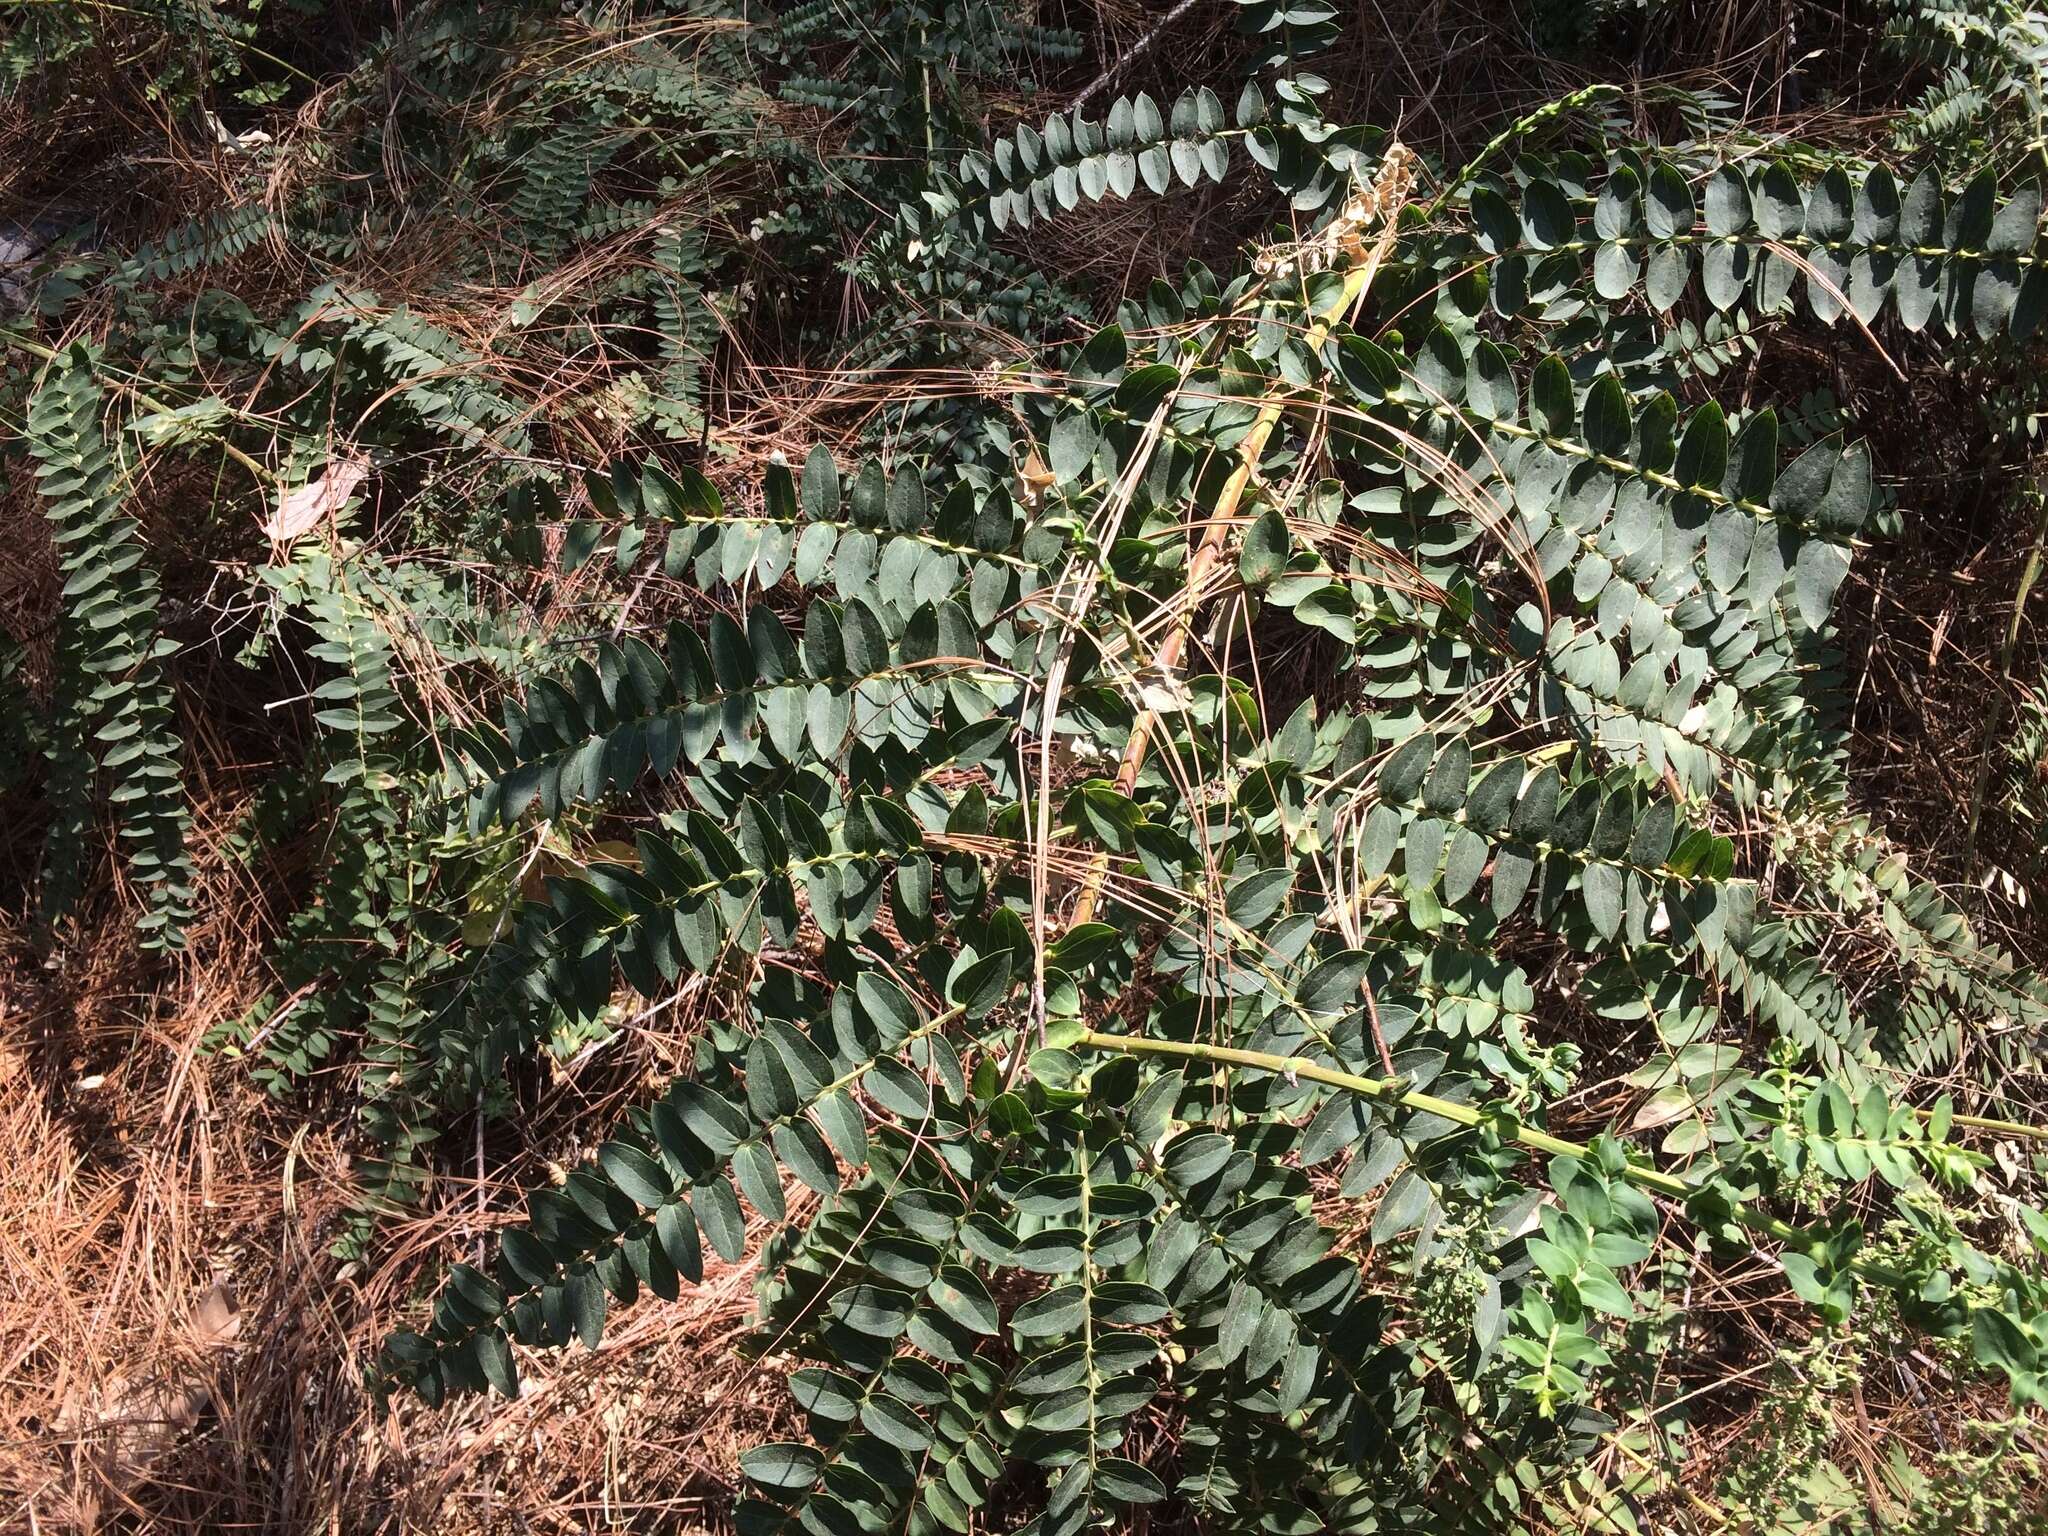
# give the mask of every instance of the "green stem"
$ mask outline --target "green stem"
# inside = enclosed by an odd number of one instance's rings
[[[1485,145],[1469,162],[1445,182],[1438,196],[1424,211],[1424,218],[1434,218],[1450,199],[1480,171],[1492,157],[1513,139],[1574,108],[1609,95],[1619,95],[1621,87],[1612,84],[1598,83],[1550,102],[1510,124]]]
[[[1408,1089],[1402,1077],[1372,1079],[1341,1072],[1301,1058],[1188,1042],[1116,1036],[1084,1029],[1074,1044],[1093,1050],[1169,1057],[1250,1068],[1319,1083],[1438,1116],[1468,1127],[1478,1127],[1493,1117],[1474,1107]],[[1803,1252],[1819,1247],[1820,1237],[1737,1202],[1730,1211],[1731,1218],[1754,1232],[1767,1235]],[[1589,1158],[1591,1148],[1510,1121],[1499,1125],[1505,1137],[1528,1149],[1554,1156]],[[1636,1163],[1627,1163],[1621,1175],[1637,1187],[1683,1201],[1698,1192],[1695,1187],[1674,1176]],[[1861,1260],[1850,1261],[1856,1274],[1893,1290],[1908,1288],[1909,1280],[1893,1269]]]
[[[1950,1117],[1953,1124],[1988,1130],[2015,1137],[2037,1140],[2048,1140],[2048,1129],[2013,1121],[1955,1113]],[[1925,1110],[1915,1110],[1922,1119],[1928,1118],[1932,1112]]]
[[[0,343],[46,362],[55,362],[60,354],[55,350],[30,340],[10,330],[0,328]],[[104,369],[95,369],[116,389],[128,394],[140,404],[160,413],[170,413],[177,408],[122,379],[108,377]],[[219,446],[230,457],[242,465],[258,480],[273,486],[281,485],[279,478],[265,466],[232,444],[221,439]]]

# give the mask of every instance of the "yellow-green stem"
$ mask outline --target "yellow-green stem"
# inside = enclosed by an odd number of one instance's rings
[[[239,463],[260,481],[275,486],[282,484],[277,475],[243,451],[222,439],[218,445],[228,456]],[[59,354],[53,349],[30,340],[11,331],[0,329],[0,341],[13,348],[47,362],[56,360]],[[120,379],[109,379],[110,383],[117,389],[132,396],[139,404],[161,413],[170,413],[176,408],[136,386]]]
[[[1492,1118],[1477,1108],[1406,1088],[1404,1078],[1366,1078],[1324,1067],[1307,1059],[1197,1043],[1109,1035],[1084,1029],[1075,1043],[1083,1048],[1143,1056],[1162,1056],[1253,1069],[1319,1083],[1438,1116],[1468,1127],[1477,1127]],[[1747,1228],[1805,1252],[1819,1245],[1820,1237],[1737,1202],[1730,1209],[1730,1218]],[[1555,1156],[1589,1157],[1592,1149],[1509,1120],[1498,1122],[1504,1137],[1528,1149]],[[1625,1165],[1621,1176],[1637,1187],[1683,1201],[1697,1191],[1677,1177],[1632,1162]],[[1860,1276],[1894,1289],[1907,1285],[1905,1277],[1886,1267],[1855,1259],[1850,1266]]]

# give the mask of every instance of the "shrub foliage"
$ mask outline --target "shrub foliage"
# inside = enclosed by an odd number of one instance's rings
[[[514,1395],[531,1350],[598,1347],[614,1310],[758,1259],[760,1353],[785,1359],[807,1437],[746,1453],[743,1529],[970,1531],[994,1502],[1050,1536],[1167,1503],[1213,1530],[1504,1529],[1526,1506],[1573,1528],[1634,1529],[1683,1459],[1683,1409],[1657,1362],[1683,1351],[1695,1279],[1748,1254],[1825,1341],[1903,1329],[2027,1407],[2048,1393],[2048,1216],[1987,1177],[1991,1140],[2022,1137],[2048,994],[1857,807],[1840,599],[1903,521],[1886,485],[1912,435],[1772,396],[1774,347],[1866,347],[1926,375],[2035,359],[2048,285],[2033,155],[2001,152],[2039,102],[2005,19],[1903,5],[1890,44],[1968,81],[1902,122],[1897,156],[1759,137],[1708,96],[1655,97],[1688,131],[1653,138],[1598,85],[1508,122],[1469,158],[1339,118],[1314,63],[1341,19],[1319,0],[1238,0],[1219,75],[1021,118],[978,91],[1080,57],[1084,38],[990,2],[886,5],[879,21],[821,1],[800,6],[410,7],[279,141],[238,127],[290,85],[237,23],[194,53],[171,22],[148,55],[168,101],[217,125],[237,197],[144,241],[118,228],[50,246],[9,338],[20,443],[62,564],[61,620],[21,745],[42,755],[46,941],[60,949],[88,886],[101,800],[117,824],[146,942],[175,951],[198,916],[176,691],[194,657],[302,678],[307,731],[225,846],[246,860],[310,838],[316,874],[275,941],[275,988],[219,1040],[281,1095],[343,1067],[361,1120],[355,1254],[431,1182],[444,1129],[514,1109],[522,1069],[686,995],[717,997],[676,1076],[444,1283],[375,1364],[382,1389]],[[1260,210],[1238,255],[1103,297],[1033,265],[1037,239],[1216,187]],[[130,511],[160,460],[213,476],[212,516],[269,534],[215,568],[243,597],[203,642],[164,610],[161,532]],[[799,355],[835,365],[817,407],[750,447],[731,426],[749,363],[721,352],[774,306]],[[10,35],[0,74],[47,93],[82,88],[100,8],[50,6]],[[598,618],[571,640],[532,625],[528,579],[583,582]],[[1732,1509],[1819,1497],[1798,1480],[1727,1485]],[[813,447],[837,389],[888,403]],[[819,159],[806,133],[818,115],[849,120],[848,159]],[[247,264],[273,247],[315,280],[282,290]],[[367,279],[407,262],[402,300]]]

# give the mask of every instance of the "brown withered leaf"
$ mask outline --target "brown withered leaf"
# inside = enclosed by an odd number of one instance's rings
[[[353,458],[337,458],[329,461],[321,478],[279,493],[277,509],[263,527],[265,534],[276,543],[287,544],[306,533],[337,512],[368,474],[370,467],[366,461]]]

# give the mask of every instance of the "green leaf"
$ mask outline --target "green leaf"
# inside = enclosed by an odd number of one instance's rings
[[[1410,882],[1406,898],[1408,922],[1420,932],[1433,932],[1441,926],[1443,921],[1442,905],[1431,886],[1419,879]]]
[[[1291,552],[1291,537],[1284,517],[1277,508],[1269,510],[1253,522],[1246,535],[1239,563],[1240,576],[1247,586],[1257,591],[1267,587],[1285,572]]]
[[[1624,299],[1634,291],[1641,275],[1641,267],[1633,251],[1622,244],[1610,242],[1598,246],[1595,250],[1592,269],[1596,294],[1610,302]]]
[[[1126,852],[1133,848],[1142,817],[1138,807],[1126,796],[1105,783],[1091,783],[1082,786],[1075,797],[1079,824],[1087,834],[1113,851]]]
[[[1648,231],[1653,239],[1664,240],[1690,233],[1694,227],[1696,212],[1691,192],[1683,176],[1669,162],[1658,162],[1651,168],[1646,191],[1645,213]]]
[[[1131,370],[1117,386],[1115,400],[1117,407],[1137,419],[1149,418],[1180,383],[1180,373],[1171,364],[1153,363]]]
[[[931,1432],[921,1417],[906,1404],[889,1394],[878,1392],[870,1395],[861,1406],[859,1417],[862,1426],[887,1445],[910,1454],[922,1454],[932,1443]]]
[[[600,1345],[607,1308],[606,1292],[595,1271],[586,1266],[570,1271],[563,1281],[575,1333],[587,1349],[595,1351]]]
[[[1522,784],[1524,765],[1520,759],[1510,758],[1495,764],[1485,772],[1468,797],[1465,810],[1468,825],[1489,832],[1505,830]]]
[[[1598,1311],[1620,1318],[1628,1318],[1634,1314],[1634,1305],[1629,1295],[1612,1274],[1602,1266],[1589,1263],[1574,1277],[1573,1284],[1583,1302]]]
[[[1296,1000],[1303,1010],[1312,1014],[1339,1014],[1361,1005],[1364,981],[1370,966],[1370,957],[1362,951],[1349,951],[1328,959],[1315,966],[1303,980],[1296,992]]]
[[[1633,436],[1633,424],[1626,396],[1619,379],[1612,373],[1600,375],[1588,392],[1584,408],[1582,430],[1586,443],[1597,453],[1614,456],[1626,455]]]
[[[1682,485],[1713,489],[1719,487],[1727,471],[1730,440],[1725,418],[1717,403],[1710,401],[1692,413],[1679,446],[1673,470],[1674,476]]]
[[[1256,931],[1264,927],[1284,904],[1293,882],[1293,871],[1285,867],[1252,871],[1238,876],[1230,883],[1225,896],[1225,911],[1231,922],[1248,931]]]
[[[865,1088],[878,1106],[912,1124],[919,1123],[931,1113],[932,1101],[930,1086],[920,1075],[900,1062],[885,1059],[877,1062],[864,1081]]]
[[[1708,233],[1717,236],[1728,236],[1739,232],[1750,224],[1752,204],[1748,184],[1740,172],[1731,166],[1724,166],[1716,172],[1707,184],[1705,199],[1705,220]]]
[[[787,1208],[781,1184],[780,1168],[768,1145],[762,1142],[750,1142],[736,1152],[732,1166],[733,1177],[741,1192],[760,1215],[771,1223],[780,1223],[787,1218]]]
[[[749,1480],[761,1486],[782,1491],[800,1491],[811,1486],[824,1466],[824,1457],[811,1446],[790,1442],[772,1442],[743,1451],[739,1457],[741,1470]]]
[[[1637,822],[1630,837],[1625,856],[1626,862],[1641,869],[1654,870],[1663,864],[1670,851],[1676,823],[1676,807],[1671,801],[1659,798],[1653,801]]]
[[[1426,808],[1440,817],[1454,815],[1463,808],[1470,780],[1471,756],[1469,745],[1462,737],[1454,737],[1439,755],[1422,788],[1422,799]]]
[[[875,972],[863,971],[856,980],[854,990],[861,1012],[874,1027],[884,1048],[893,1050],[917,1028],[920,1022],[918,1011],[910,997],[892,980]]]
[[[973,1332],[993,1336],[1000,1332],[1000,1312],[986,1285],[971,1271],[959,1266],[948,1266],[941,1269],[939,1279],[934,1282],[929,1291],[932,1301],[953,1321]]]
[[[1433,1203],[1434,1196],[1428,1181],[1413,1169],[1403,1171],[1379,1202],[1375,1210],[1371,1227],[1371,1240],[1376,1246],[1385,1243],[1418,1225]]]
[[[1582,876],[1582,893],[1590,920],[1603,938],[1612,938],[1619,929],[1623,913],[1624,887],[1623,871],[1617,866],[1601,863],[1585,865]]]
[[[1848,573],[1849,559],[1846,551],[1832,544],[1812,539],[1801,546],[1795,565],[1795,587],[1797,604],[1802,620],[1811,628],[1817,629],[1824,624],[1832,609],[1835,594]]]
[[[1571,241],[1575,231],[1575,218],[1569,201],[1562,189],[1554,182],[1536,178],[1523,191],[1523,238],[1538,251],[1552,249]]]
[[[1092,462],[1101,436],[1093,414],[1081,409],[1064,415],[1053,426],[1047,445],[1047,464],[1057,483],[1065,488],[1084,485],[1093,477]]]
[[[1795,176],[1783,161],[1776,161],[1765,168],[1763,175],[1753,186],[1753,212],[1759,231],[1770,239],[1781,239],[1800,234],[1804,224],[1804,201]]]
[[[1434,737],[1425,733],[1412,737],[1395,750],[1382,769],[1380,777],[1381,798],[1390,805],[1404,805],[1414,802],[1421,789],[1426,771],[1435,754],[1436,744]]]
[[[556,1261],[543,1244],[530,1233],[520,1228],[505,1229],[500,1238],[500,1275],[508,1268],[519,1285],[538,1287],[553,1281],[558,1269]]]
[[[1137,1463],[1115,1456],[1103,1456],[1095,1461],[1093,1469],[1096,1490],[1105,1498],[1124,1504],[1147,1504],[1159,1502],[1165,1498],[1166,1490],[1156,1477]]]
[[[834,1292],[824,1308],[829,1315],[855,1331],[883,1338],[895,1338],[901,1334],[917,1306],[916,1298],[908,1292],[885,1285],[857,1283]]]
[[[669,1198],[673,1189],[667,1174],[660,1164],[638,1149],[621,1143],[608,1143],[599,1151],[599,1161],[607,1175],[619,1189],[638,1204],[649,1209],[660,1208]]]
[[[1476,884],[1491,853],[1491,844],[1465,827],[1454,833],[1442,877],[1442,897],[1444,902],[1454,905],[1463,900]]]
[[[977,1020],[984,1017],[1005,1001],[1011,988],[1014,960],[1013,951],[1004,949],[976,961],[963,970],[948,989],[949,1000],[962,1008],[966,1019]]]
[[[881,620],[865,601],[855,597],[847,603],[840,617],[840,630],[846,669],[853,676],[870,676],[884,671],[889,666],[889,644],[886,629]]]
[[[516,1399],[519,1394],[518,1378],[508,1342],[503,1334],[491,1328],[478,1333],[473,1342],[479,1365],[486,1380],[507,1399]]]
[[[702,1281],[702,1262],[697,1223],[689,1203],[681,1200],[661,1206],[656,1212],[655,1231],[664,1253],[678,1274],[694,1284]]]
[[[1541,360],[1532,373],[1530,389],[1530,409],[1540,430],[1554,438],[1568,438],[1572,433],[1576,417],[1573,387],[1569,370],[1562,358],[1552,354]]]
[[[1496,918],[1505,918],[1517,910],[1534,877],[1535,858],[1527,849],[1508,844],[1496,850],[1494,862],[1494,877],[1491,889],[1491,908]]]
[[[719,1255],[728,1262],[738,1262],[745,1250],[745,1223],[738,1200],[731,1187],[722,1177],[695,1186],[692,1205],[697,1222]]]
[[[808,1187],[818,1193],[829,1196],[838,1193],[840,1180],[837,1166],[821,1134],[807,1122],[799,1120],[779,1128],[772,1133],[771,1141],[777,1158]]]
[[[2037,1347],[2011,1315],[1992,1307],[1980,1307],[1973,1312],[1971,1320],[1974,1359],[1982,1368],[1999,1370],[2014,1380],[2033,1374],[2039,1368],[2039,1355]],[[1791,1273],[1790,1260],[1796,1256],[1787,1254],[1787,1273]]]

